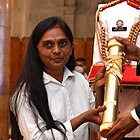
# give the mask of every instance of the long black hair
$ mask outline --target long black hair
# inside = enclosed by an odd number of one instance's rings
[[[67,24],[59,17],[50,17],[44,20],[43,20],[37,25],[33,31],[29,41],[24,67],[16,86],[13,97],[11,99],[10,105],[14,107],[13,108],[10,112],[12,129],[12,140],[18,140],[23,137],[20,134],[20,132],[17,124],[15,125],[17,122],[18,114],[17,109],[18,101],[21,95],[20,90],[21,92],[21,89],[25,88],[26,93],[28,93],[28,101],[34,115],[35,121],[40,131],[44,131],[44,128],[43,130],[39,127],[38,120],[38,115],[35,110],[35,108],[36,108],[39,114],[46,123],[46,125],[45,130],[54,128],[61,132],[64,136],[65,138],[65,129],[63,125],[62,123],[58,121],[53,119],[52,115],[49,108],[48,101],[47,92],[44,85],[42,76],[43,72],[43,65],[41,61],[38,53],[37,46],[41,38],[46,31],[51,29],[55,27],[56,25],[60,27],[68,38],[70,42],[71,45],[73,45],[73,36],[71,31]],[[74,50],[73,50],[67,63],[66,64],[67,68],[71,71],[73,71],[75,66]],[[64,129],[60,129],[63,127]]]

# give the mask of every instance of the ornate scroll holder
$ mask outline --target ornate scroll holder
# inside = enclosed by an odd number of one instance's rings
[[[109,130],[109,126],[113,124],[113,122],[117,119],[118,109],[118,97],[120,80],[121,80],[123,76],[122,73],[122,60],[124,52],[124,46],[120,43],[114,38],[112,38],[108,43],[108,56],[106,57],[105,68],[106,66],[105,81],[105,88],[104,105],[105,105],[107,109],[104,111],[103,115],[103,119],[102,123],[100,127],[100,133],[102,137],[105,137],[105,135]]]

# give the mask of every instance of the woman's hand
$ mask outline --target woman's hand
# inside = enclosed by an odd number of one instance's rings
[[[103,113],[101,112],[105,111],[106,107],[104,106],[97,106],[99,107],[95,109],[91,109],[86,112],[86,118],[85,116],[86,120],[86,121],[95,123],[99,125],[102,123],[102,115],[99,113]]]
[[[102,120],[102,117],[100,113],[104,111],[105,111],[106,107],[104,106],[99,106],[99,107],[95,109],[91,109],[87,111],[84,112],[78,116],[72,119],[71,122],[72,128],[74,132],[78,127],[84,123],[88,122],[92,122],[97,124],[101,124]]]

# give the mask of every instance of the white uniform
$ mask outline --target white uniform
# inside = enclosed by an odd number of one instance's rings
[[[100,21],[102,21],[103,26],[105,29],[105,35],[106,39],[111,38],[115,36],[119,36],[127,38],[129,35],[132,25],[139,20],[140,12],[140,10],[139,10],[128,5],[126,1],[121,3],[120,3],[112,7],[108,8],[101,12],[100,13],[99,17]],[[136,89],[136,87],[124,87],[121,92],[119,98],[119,109],[120,113],[125,112],[132,109],[133,108],[138,104],[140,103],[140,90]],[[96,64],[101,62],[102,61],[97,41],[96,35],[95,34],[94,47],[93,60],[93,64]],[[140,137],[140,127],[137,127],[137,128],[127,135],[127,137]],[[119,30],[116,24],[118,22],[116,21],[121,21],[122,23],[121,29]],[[137,38],[136,45],[140,47],[140,33]],[[131,64],[136,66],[136,62],[132,62]]]

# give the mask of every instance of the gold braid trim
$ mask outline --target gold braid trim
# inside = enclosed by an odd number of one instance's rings
[[[127,0],[115,0],[113,1],[108,3],[99,9],[100,11],[100,12],[110,7],[112,7],[116,5],[125,1]]]
[[[102,60],[104,63],[107,56],[106,51],[107,42],[105,36],[105,28],[103,26],[102,21],[99,20],[99,18],[100,12],[101,12],[106,9],[110,7],[114,6],[122,2],[127,1],[125,0],[117,0],[110,2],[97,10],[96,15],[95,25],[97,41],[99,49],[99,52]],[[135,44],[136,42],[137,37],[139,32],[140,32],[140,21],[139,21],[132,26],[132,27],[128,38],[131,42]],[[126,59],[123,59],[123,63],[126,64],[130,64],[131,61]]]
[[[136,42],[138,35],[140,31],[140,21],[137,21],[132,27],[130,32],[128,38],[131,43],[136,44]],[[123,62],[125,64],[130,64],[131,61],[126,59],[124,59]]]
[[[133,25],[130,32],[128,39],[134,44],[136,44],[136,42],[138,35],[140,31],[140,21],[139,21]]]
[[[99,49],[99,51],[102,61],[104,62],[107,55],[106,52],[106,48],[105,50],[107,43],[105,37],[105,28],[104,28],[102,23],[99,19],[100,12],[110,7],[115,6],[115,5],[120,3],[126,0],[116,0],[111,2],[110,2],[97,10],[95,18],[96,18],[95,21],[95,27],[96,31],[95,31],[96,33],[97,41]],[[100,31],[99,29],[100,26]]]

